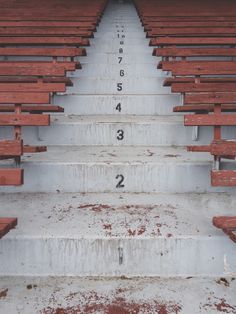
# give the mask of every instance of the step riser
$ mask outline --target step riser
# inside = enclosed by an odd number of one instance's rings
[[[142,73],[142,79],[148,81],[148,86],[151,80],[155,81],[155,90],[154,88],[151,93],[158,93],[157,87],[159,82],[156,81],[159,78],[167,78],[164,72],[156,70],[154,65],[148,63],[146,64],[141,64],[135,63],[131,66],[125,63],[120,65],[118,64],[118,60],[116,56],[111,56],[110,61],[114,63],[110,63],[108,68],[103,59],[103,64],[96,65],[92,64],[82,64],[83,69],[73,72],[68,72],[68,76],[72,78],[79,78],[76,80],[80,80],[78,87],[81,88],[81,82],[87,79],[93,79],[101,76],[103,80],[108,78],[111,82],[116,80],[116,83],[121,82],[126,86],[126,81],[134,79],[139,80],[140,78],[140,73]],[[170,93],[170,87],[163,87],[162,93]],[[138,85],[136,86],[138,89],[142,88],[140,82],[137,82]],[[120,76],[120,70],[124,70],[124,76]],[[71,88],[68,88],[66,93],[70,92]],[[163,79],[162,79],[160,87],[162,87]],[[127,92],[133,91],[128,89]],[[100,83],[103,83],[102,79]],[[147,92],[146,88],[144,92]],[[109,85],[112,86],[112,84]]]
[[[193,140],[193,136],[195,132],[195,127],[184,127],[182,117],[175,121],[159,121],[154,119],[149,121],[137,121],[119,122],[120,117],[117,114],[117,122],[97,118],[95,122],[93,116],[89,122],[89,119],[77,120],[72,116],[63,122],[57,122],[60,117],[55,116],[51,118],[51,123],[50,127],[28,127],[23,129],[23,136],[25,144],[44,145],[68,145],[85,146],[89,145],[114,146],[169,146],[176,145],[180,146],[195,145],[207,145],[213,140],[213,127],[199,127],[199,135],[197,140]],[[0,139],[11,139],[13,134],[13,129],[10,127],[0,127]],[[222,127],[222,138],[234,138],[235,127]]]
[[[177,145],[181,146],[192,145],[207,145],[213,140],[213,131],[212,127],[200,127],[199,138],[196,142],[192,140],[192,135],[194,132],[194,128],[190,127],[185,127],[181,122],[171,123],[166,122],[160,123],[143,122],[137,123],[128,123],[96,122],[84,122],[73,124],[59,124],[52,122],[50,127],[30,128],[24,128],[23,133],[24,142],[27,144],[42,145],[75,145],[79,146],[96,145],[107,146],[105,145],[126,146],[166,146]],[[13,133],[12,129],[8,128],[0,128],[0,139],[11,138]],[[223,138],[228,138],[233,137],[234,129],[229,127],[224,127],[222,134]]]
[[[134,95],[130,96],[126,95],[103,95],[99,96],[79,95],[68,95],[60,96],[56,95],[53,100],[54,104],[60,105],[65,108],[65,114],[92,115],[116,114],[118,117],[120,114],[139,115],[166,115],[173,114],[173,107],[176,106],[181,105],[181,97],[178,95],[171,95],[143,96],[142,95],[138,96]],[[120,102],[121,104],[121,113],[115,109]]]
[[[160,193],[185,193],[192,192],[198,193],[224,191],[233,191],[233,189],[227,188],[212,188],[210,184],[210,173],[213,162],[191,163],[177,163],[174,157],[172,163],[166,163],[162,162],[137,164],[133,163],[111,163],[111,162],[79,164],[79,154],[78,157],[78,163],[42,163],[22,163],[25,173],[25,184],[20,187],[1,187],[0,192],[56,192],[57,190],[65,192],[111,192]],[[116,177],[123,174],[124,180],[120,185],[124,185],[124,187],[117,187],[121,177]]]
[[[97,52],[102,52],[106,51],[106,53],[117,53],[118,49],[122,47],[127,51],[137,51],[140,53],[150,53],[150,57],[151,56],[152,50],[148,45],[147,42],[144,42],[140,47],[140,43],[134,43],[132,44],[127,41],[126,40],[125,45],[121,46],[120,43],[120,41],[114,40],[108,41],[110,40],[104,41],[106,40],[101,40],[94,44],[92,40],[90,45],[92,50],[93,49]]]
[[[129,41],[141,40],[145,40],[147,43],[148,39],[146,37],[145,39],[145,34],[142,28],[140,27],[138,31],[134,31],[130,30],[128,31],[124,30],[124,32],[117,32],[114,27],[114,29],[112,31],[106,32],[101,33],[99,28],[99,33],[95,33],[94,40],[95,44],[97,43],[95,42],[101,39],[101,40],[105,40],[108,38],[112,40],[115,39],[115,40],[124,38],[122,39]],[[124,36],[126,37],[121,37]],[[119,34],[119,38],[118,36]]]
[[[169,93],[170,95],[170,88],[162,86],[163,84],[164,78],[149,78],[135,77],[131,79],[120,77],[119,80],[113,77],[109,79],[105,78],[96,78],[96,76],[93,78],[86,78],[88,77],[80,78],[72,78],[73,87],[68,87],[66,94],[77,94],[84,95],[82,94],[97,95],[103,94],[114,95],[130,94],[143,95],[156,95],[161,94],[165,95]],[[117,83],[122,83],[122,90],[118,91]]]
[[[173,238],[143,239],[128,240],[124,239],[112,239],[108,240],[102,239],[84,239],[80,240],[72,239],[55,239],[51,238],[47,239],[9,239],[5,238],[0,243],[1,264],[0,265],[0,275],[29,275],[52,276],[66,276],[64,275],[76,276],[150,276],[225,276],[227,271],[232,270],[226,275],[235,275],[236,267],[235,249],[228,239],[224,238],[178,239]],[[123,249],[123,258],[121,266],[119,263],[119,250]],[[201,258],[196,258],[196,251]]]

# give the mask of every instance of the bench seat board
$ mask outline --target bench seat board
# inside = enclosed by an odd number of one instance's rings
[[[0,140],[0,156],[21,156],[23,153],[23,142],[22,140],[16,141],[18,140]]]
[[[224,114],[226,115],[204,114],[198,114],[194,115],[185,115],[184,118],[184,125],[187,126],[236,126],[236,115]]]
[[[46,126],[50,125],[50,117],[49,115],[37,114],[0,114],[0,125],[3,126]]]
[[[64,108],[59,106],[53,105],[31,105],[33,106],[27,105],[22,105],[21,107],[21,111],[24,112],[34,113],[53,112],[64,112]],[[15,106],[11,105],[0,105],[0,112],[14,112],[15,110]]]
[[[18,186],[23,184],[23,169],[15,168],[16,169],[11,168],[9,169],[0,169],[0,186]]]
[[[6,92],[0,92],[0,104],[49,104],[50,100],[50,94],[47,92],[10,92],[12,93]]]
[[[236,170],[212,170],[211,173],[211,180],[212,186],[236,186]]]
[[[16,227],[17,223],[17,218],[0,218],[0,239],[7,233],[12,229]]]

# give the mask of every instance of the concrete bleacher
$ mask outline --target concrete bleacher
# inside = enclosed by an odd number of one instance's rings
[[[16,187],[0,187],[1,194],[0,217],[18,217],[18,226],[0,240],[0,313],[38,313],[42,314],[99,313],[170,313],[217,313],[218,309],[234,313],[236,309],[235,296],[235,279],[236,265],[235,244],[212,224],[212,217],[235,216],[236,197],[234,187],[221,186],[213,187],[209,175],[212,168],[212,155],[208,152],[188,152],[185,147],[194,145],[207,146],[212,140],[212,127],[185,127],[183,114],[172,111],[174,107],[184,107],[180,93],[172,93],[172,84],[168,87],[162,85],[172,77],[156,67],[163,57],[154,56],[133,2],[109,1],[97,29],[84,54],[74,58],[75,62],[80,62],[82,68],[67,72],[68,85],[65,91],[54,93],[50,105],[63,108],[64,112],[50,112],[50,126],[21,128],[24,143],[37,147],[47,146],[47,150],[38,154],[25,153],[21,158],[21,167],[24,171],[24,185]],[[224,138],[233,138],[235,131],[233,126],[224,126],[221,133]],[[13,129],[4,126],[0,128],[1,138],[9,139]],[[234,160],[224,160],[221,165],[233,170]],[[1,162],[4,167],[12,166],[12,161],[8,159]],[[27,112],[28,103],[21,108]]]

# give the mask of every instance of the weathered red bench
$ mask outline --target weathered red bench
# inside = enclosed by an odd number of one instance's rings
[[[12,229],[16,227],[17,223],[17,218],[0,218],[0,239]],[[0,175],[1,177],[1,173]]]
[[[208,48],[204,47],[200,48],[195,48],[189,47],[191,48],[175,47],[167,47],[165,48],[154,48],[153,52],[153,56],[159,56],[163,57],[164,61],[167,57],[169,61],[170,57],[171,58],[173,59],[179,57],[183,59],[185,59],[189,57],[212,57],[210,58],[219,57],[235,57],[236,55],[236,49],[234,48]]]
[[[229,217],[227,216],[221,216],[217,217],[214,217],[213,220],[213,225],[218,228],[223,230],[223,232],[229,236],[231,240],[235,242],[236,244],[236,216]]]

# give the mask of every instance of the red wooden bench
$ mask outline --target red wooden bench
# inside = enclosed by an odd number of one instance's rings
[[[219,165],[220,158],[235,158],[234,140],[221,140],[221,126],[236,126],[236,91],[236,63],[231,58],[236,57],[236,16],[235,12],[236,6],[233,2],[227,2],[223,5],[219,2],[200,1],[196,2],[184,0],[180,2],[175,1],[167,2],[163,0],[155,1],[134,0],[141,20],[148,37],[153,37],[150,41],[150,46],[159,46],[153,50],[153,55],[162,57],[162,61],[158,63],[158,68],[171,73],[172,77],[165,78],[164,86],[171,86],[172,92],[183,94],[183,105],[174,107],[174,112],[191,112],[196,114],[185,115],[185,126],[214,126],[214,141],[208,145],[187,147],[192,151],[203,151],[211,153],[214,157],[215,163]],[[236,185],[235,170],[224,170],[214,169],[211,176],[213,185]],[[205,60],[211,56],[211,61]]]
[[[17,223],[17,218],[0,218],[0,239],[12,229],[16,227]],[[1,173],[0,175],[1,177]]]
[[[236,243],[236,216],[229,217],[227,216],[221,216],[217,217],[214,217],[213,220],[213,225],[218,228],[223,230],[230,238],[230,239]]]

